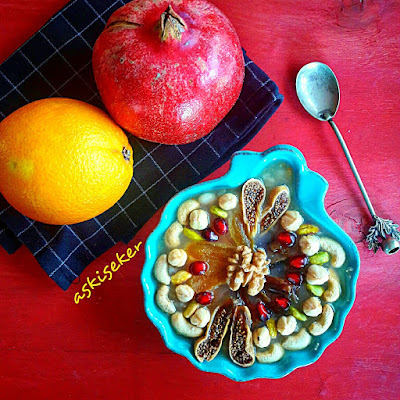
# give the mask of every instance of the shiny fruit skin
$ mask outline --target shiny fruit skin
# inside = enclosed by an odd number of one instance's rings
[[[50,98],[33,102],[22,107],[11,114],[0,123],[0,191],[9,203],[20,212],[30,218],[44,223],[60,225],[78,223],[97,216],[115,204],[127,189],[133,175],[133,156],[132,149],[125,134],[106,113],[96,107],[77,100],[62,98]],[[122,151],[124,147],[131,153],[129,161],[125,161]]]
[[[214,296],[212,292],[201,292],[197,294],[196,293],[195,299],[199,304],[204,305],[210,305],[214,298]]]
[[[241,46],[235,30],[229,20],[213,5],[203,0],[166,1],[162,0],[135,0],[115,11],[108,21],[106,27],[97,40],[93,50],[93,71],[100,94],[109,113],[118,124],[136,136],[149,141],[167,144],[182,144],[192,142],[208,134],[223,118],[237,101],[243,84],[244,74],[244,62]],[[188,28],[182,33],[181,40],[169,37],[162,43],[156,27],[161,15],[170,4],[186,24]],[[125,25],[115,21],[129,21]]]
[[[226,221],[222,218],[216,218],[214,221],[214,228],[217,233],[221,235],[223,235],[227,233],[228,231],[228,225]]]
[[[278,236],[277,241],[278,239],[279,244],[284,247],[291,247],[295,244],[296,240],[296,236],[294,233],[290,232],[281,232]]]
[[[206,240],[211,242],[218,241],[219,238],[217,234],[210,228],[206,228],[202,233],[202,235]]]
[[[297,256],[293,256],[289,258],[289,264],[293,267],[299,269],[300,269],[307,265],[308,261],[308,256],[298,255]]]
[[[200,261],[195,261],[190,265],[189,270],[192,275],[204,275],[208,269],[208,265],[206,262]]]

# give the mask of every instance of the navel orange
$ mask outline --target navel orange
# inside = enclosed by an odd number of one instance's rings
[[[116,203],[127,189],[133,174],[133,164],[132,149],[125,134],[108,115],[98,108],[80,101],[66,98],[50,98],[33,102],[15,111],[0,123],[0,192],[13,207],[23,214],[38,221],[51,224],[72,224],[87,220],[100,214]]]

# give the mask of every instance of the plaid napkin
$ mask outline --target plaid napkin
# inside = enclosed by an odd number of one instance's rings
[[[14,209],[0,196],[0,244],[11,254],[23,243],[29,248],[47,274],[65,291],[87,265],[119,241],[128,243],[149,218],[175,194],[182,189],[201,180],[228,160],[234,152],[240,149],[248,143],[278,108],[283,98],[274,82],[244,54],[246,70],[243,90],[237,103],[220,124],[207,136],[191,144],[175,146],[169,146],[147,142],[128,135],[134,151],[134,176],[126,193],[112,208],[95,218],[79,224],[60,226],[42,224],[23,216]],[[104,109],[93,78],[91,62],[92,47],[112,12],[124,4],[123,0],[73,0],[47,22],[45,26],[0,66],[0,115],[2,119],[21,106],[34,100],[55,96],[76,98],[93,104]]]

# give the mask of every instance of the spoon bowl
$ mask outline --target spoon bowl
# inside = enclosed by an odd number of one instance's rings
[[[298,73],[296,79],[296,87],[297,95],[301,103],[308,113],[318,120],[327,121],[334,117],[338,108],[340,100],[340,94],[339,85],[336,77],[332,70],[325,64],[318,62],[312,62],[302,67]]]

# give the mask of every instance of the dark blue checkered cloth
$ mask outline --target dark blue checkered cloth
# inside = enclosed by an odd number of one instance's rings
[[[118,242],[129,242],[144,223],[178,191],[201,180],[227,161],[235,151],[239,150],[249,142],[278,108],[283,98],[274,82],[245,55],[246,70],[244,86],[239,100],[222,122],[207,136],[191,144],[176,146],[168,146],[142,141],[128,134],[134,153],[134,177],[124,196],[110,209],[92,220],[75,225],[55,226],[43,224],[26,218],[15,210],[0,196],[0,244],[11,254],[22,244],[26,244],[47,274],[64,290],[80,275],[86,266]],[[0,115],[2,119],[18,108],[34,100],[55,96],[69,97],[86,101],[104,109],[93,78],[91,62],[92,46],[112,13],[125,3],[121,0],[72,0],[38,32],[0,66]]]

